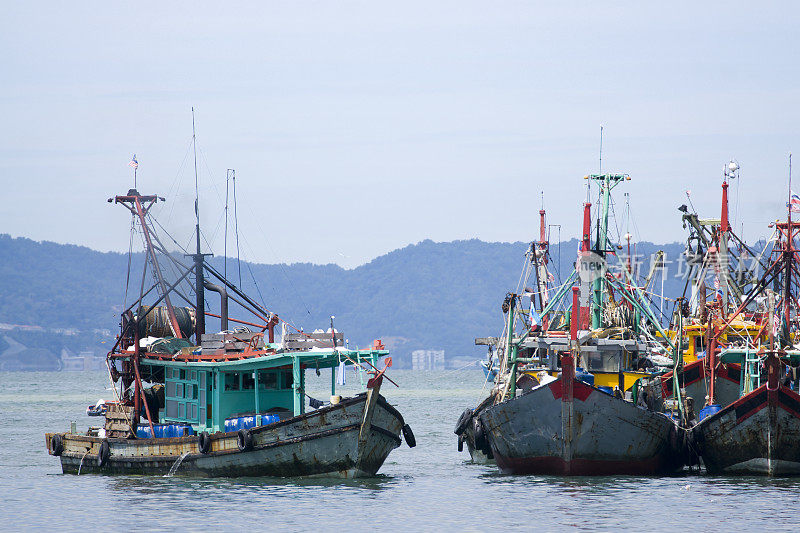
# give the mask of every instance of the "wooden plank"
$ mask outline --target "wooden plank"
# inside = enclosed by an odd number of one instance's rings
[[[284,336],[284,340],[288,341],[303,340],[322,340],[331,341],[331,333],[288,333]],[[336,341],[337,339],[337,344],[344,339],[344,334],[338,331],[335,335]]]

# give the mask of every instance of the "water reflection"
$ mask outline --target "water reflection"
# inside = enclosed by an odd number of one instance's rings
[[[134,476],[108,477],[107,485],[110,490],[123,494],[134,492],[142,495],[169,492],[191,492],[259,491],[271,492],[278,497],[287,491],[292,494],[299,490],[339,489],[374,492],[380,492],[390,488],[403,480],[386,475],[379,475],[373,478],[351,479],[342,479],[333,477],[311,478],[275,478],[269,477],[205,478],[182,477],[177,475],[172,477],[152,476]]]

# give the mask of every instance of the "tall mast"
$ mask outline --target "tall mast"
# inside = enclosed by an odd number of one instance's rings
[[[791,152],[789,155],[789,196],[787,222],[787,240],[786,249],[784,253],[785,262],[784,273],[785,277],[784,298],[784,307],[786,330],[788,333],[790,322],[791,283],[791,278],[792,262],[794,258],[793,242],[794,232],[791,216],[792,211],[791,174],[792,169],[791,164]]]
[[[610,202],[610,196],[611,190],[621,182],[631,178],[626,174],[598,174],[596,175],[589,175],[587,179],[597,181],[599,185],[601,194],[601,201],[600,212],[598,216],[598,232],[597,239],[595,243],[595,253],[605,259],[608,242],[608,221]],[[601,276],[593,281],[592,322],[592,328],[597,329],[602,327],[603,289],[604,280]]]
[[[201,341],[201,336],[205,333],[204,278],[204,254],[201,253],[200,237],[199,206],[199,193],[196,148],[196,135],[194,109],[192,106],[193,150],[194,158],[195,188],[196,194],[195,203],[196,225],[196,251],[193,255],[196,284],[195,290],[196,294],[196,343],[199,345]]]

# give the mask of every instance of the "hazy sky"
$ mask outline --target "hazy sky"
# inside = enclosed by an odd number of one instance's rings
[[[244,257],[261,262],[306,261],[354,266],[394,249],[429,238],[438,241],[473,238],[494,241],[527,241],[537,236],[541,191],[552,224],[562,224],[562,239],[578,236],[585,183],[581,176],[598,170],[599,127],[604,124],[604,170],[630,173],[633,179],[618,190],[629,192],[637,239],[661,242],[685,239],[676,207],[684,202],[687,187],[702,216],[717,216],[723,165],[733,156],[742,166],[740,182],[730,188],[737,224],[749,241],[766,233],[766,223],[782,215],[786,199],[788,152],[800,149],[797,3],[697,2],[658,4],[649,2],[290,2],[246,3],[136,2],[120,8],[116,3],[5,3],[0,27],[0,180],[0,233],[85,245],[102,250],[126,250],[129,216],[104,200],[132,187],[131,154],[139,156],[139,191],[169,196],[161,215],[181,243],[190,240],[193,184],[190,107],[196,109],[202,224],[215,253],[222,253],[222,211],[227,167],[236,169],[239,222]],[[624,201],[620,193],[616,210],[621,219]]]

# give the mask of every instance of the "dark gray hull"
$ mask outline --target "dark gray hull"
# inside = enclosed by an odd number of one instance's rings
[[[329,476],[350,478],[374,476],[392,450],[401,444],[400,436],[404,423],[399,412],[380,396],[374,403],[371,415],[364,424],[369,395],[365,394],[344,401],[338,405],[324,408],[271,425],[252,428],[253,447],[249,450],[239,450],[237,433],[217,433],[211,435],[211,448],[208,454],[200,453],[198,436],[160,439],[107,439],[111,454],[103,466],[98,466],[98,455],[103,438],[63,434],[64,450],[61,456],[63,473],[82,473],[165,475],[177,464],[173,475],[214,477],[268,476],[272,477]],[[47,435],[48,448],[52,454],[51,435]]]
[[[487,408],[480,416],[495,459],[502,472],[519,474],[594,475],[628,474],[645,475],[670,473],[682,467],[686,460],[684,431],[665,415],[637,407],[630,403],[604,393],[577,380],[572,380],[572,398],[563,393],[565,381],[561,379],[510,400]]]
[[[800,396],[784,386],[778,386],[776,390],[771,391],[764,385],[716,413],[704,419],[693,430],[693,439],[709,474],[788,476],[800,475]]]

